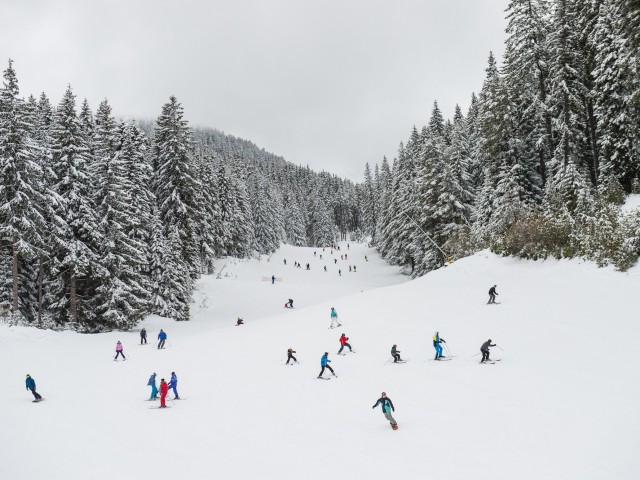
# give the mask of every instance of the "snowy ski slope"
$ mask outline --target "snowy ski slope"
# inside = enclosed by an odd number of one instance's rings
[[[269,259],[220,261],[220,276],[201,279],[192,310],[194,321],[179,323],[153,316],[143,322],[152,343],[161,327],[168,333],[167,349],[160,351],[153,346],[138,346],[138,332],[83,335],[0,325],[0,365],[2,425],[0,479],[252,479],[491,479],[640,479],[639,357],[640,321],[640,268],[624,274],[577,261],[526,262],[483,252],[411,282],[364,246],[351,244],[348,261],[325,251],[321,262],[309,248],[284,247]],[[181,400],[166,410],[149,409],[147,379],[153,371],[168,380],[172,370],[178,374]],[[399,430],[393,431],[379,409],[371,408],[383,390],[394,401]],[[434,363],[431,337],[437,329],[456,358]],[[492,357],[503,360],[493,365],[479,365],[478,347],[489,337],[503,349],[492,348]],[[322,352],[328,351],[338,379],[317,380]],[[36,405],[23,385],[26,373],[32,374],[45,401]],[[338,338],[344,331],[357,353],[337,356]],[[410,362],[398,366],[388,362],[393,342]],[[112,361],[117,340],[123,341],[128,361]],[[487,289],[496,283],[500,305],[487,306]],[[331,306],[338,311],[343,327],[328,330]],[[288,347],[296,349],[300,365],[284,366]],[[294,311],[282,308],[288,298],[294,298]],[[243,316],[246,325],[234,327],[236,316]],[[358,273],[348,273],[348,264],[357,265]],[[271,274],[283,279],[271,285]]]

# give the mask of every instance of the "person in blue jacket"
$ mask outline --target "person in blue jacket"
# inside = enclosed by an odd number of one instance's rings
[[[36,392],[36,384],[34,379],[28,374],[26,376],[26,389],[31,391],[31,392],[34,396],[34,402],[38,402],[42,400],[42,396]]]
[[[151,386],[152,390],[151,392],[150,399],[148,400],[153,400],[157,398],[158,390],[156,386],[156,373],[154,372],[150,377],[148,382],[148,386]]]
[[[168,385],[168,388],[173,389],[174,397],[174,399],[178,399],[179,400],[180,398],[177,391],[177,386],[178,380],[176,375],[175,372],[172,372],[170,381]]]
[[[167,336],[167,334],[161,329],[159,334],[158,337],[159,341],[157,349],[163,349],[164,347]]]
[[[327,365],[332,361],[328,359],[328,352],[325,352],[323,356],[321,358],[321,371],[319,375],[318,374],[318,378],[322,378],[322,376],[325,370],[325,368],[329,370],[333,375],[333,376],[337,376],[331,366]]]
[[[443,349],[440,343],[446,343],[446,341],[440,337],[439,336],[439,332],[436,332],[434,336],[433,337],[433,345],[436,351],[436,354],[434,360],[438,360],[445,357],[442,355]]]

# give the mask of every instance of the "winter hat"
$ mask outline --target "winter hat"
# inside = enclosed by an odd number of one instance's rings
[[[493,340],[490,339],[487,341],[491,342]]]
[[[381,395],[381,396],[385,397],[383,396],[386,396],[386,393],[384,392],[382,392]]]

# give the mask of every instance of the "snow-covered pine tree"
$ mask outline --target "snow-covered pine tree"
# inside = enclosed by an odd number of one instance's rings
[[[55,282],[51,285],[52,290],[54,318],[59,323],[71,322],[82,325],[82,328],[94,331],[102,327],[93,323],[94,315],[90,302],[97,283],[103,274],[101,267],[98,247],[103,240],[100,236],[91,195],[91,184],[87,171],[87,165],[89,161],[89,149],[87,145],[87,136],[76,114],[75,105],[75,98],[69,86],[56,111],[51,131],[52,142],[53,168],[58,180],[53,188],[58,200],[54,208],[54,223],[50,225],[52,248],[52,260],[51,274]]]
[[[634,105],[630,100],[635,92],[639,93],[640,81],[634,72],[638,68],[629,62],[628,42],[618,20],[622,9],[620,1],[604,0],[600,7],[598,19],[594,34],[595,42],[598,46],[595,56],[596,67],[593,72],[594,80],[595,114],[597,118],[599,134],[599,145],[602,156],[601,172],[605,176],[616,176],[628,192],[631,190],[631,182],[640,175],[640,153],[637,149],[638,139],[639,112],[635,110]]]
[[[4,79],[3,86],[0,91],[0,241],[9,247],[10,255],[3,255],[3,259],[10,259],[11,290],[3,288],[3,292],[11,291],[11,312],[17,316],[20,310],[25,310],[25,305],[20,304],[20,290],[28,290],[32,285],[20,285],[19,263],[34,258],[44,244],[41,233],[44,229],[44,219],[39,208],[42,204],[41,193],[38,183],[41,171],[36,159],[37,151],[30,135],[34,128],[28,116],[24,102],[18,97],[19,93],[18,83],[12,60],[3,74]],[[8,299],[0,297],[0,306]]]

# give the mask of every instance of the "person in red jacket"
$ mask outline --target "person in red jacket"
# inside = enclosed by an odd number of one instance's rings
[[[351,352],[353,352],[351,345],[348,342],[348,337],[346,337],[344,333],[343,333],[339,339],[339,341],[341,345],[340,349],[338,352],[338,354],[343,354],[341,353],[345,346],[348,347]]]
[[[161,399],[160,397],[161,403],[161,404],[159,408],[166,408],[166,402],[165,404],[167,393],[168,395],[168,385],[165,380],[165,378],[161,379],[160,387]]]

